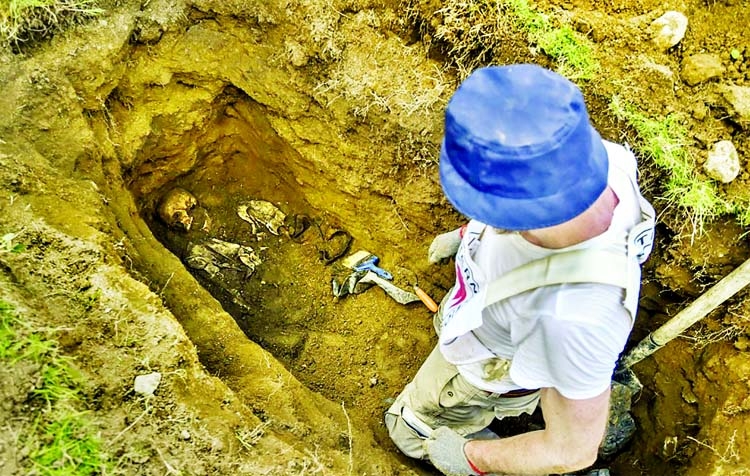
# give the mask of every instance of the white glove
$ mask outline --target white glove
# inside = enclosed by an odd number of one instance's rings
[[[436,264],[445,259],[449,258],[457,253],[461,240],[460,228],[439,235],[434,238],[428,250],[428,261],[432,264]]]
[[[471,466],[464,452],[464,445],[469,441],[448,427],[441,426],[435,429],[426,440],[423,441],[423,447],[429,459],[433,466],[447,476],[480,476],[480,473],[474,470]]]

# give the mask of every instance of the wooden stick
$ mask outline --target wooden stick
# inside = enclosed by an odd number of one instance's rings
[[[429,310],[433,313],[437,312],[439,308],[438,304],[422,289],[414,283],[413,288],[416,294]]]
[[[699,297],[692,303],[659,328],[651,333],[632,349],[620,362],[619,369],[626,369],[647,357],[673,339],[693,324],[703,318],[726,300],[731,297],[750,283],[750,258]]]

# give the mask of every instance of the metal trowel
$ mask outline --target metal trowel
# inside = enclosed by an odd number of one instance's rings
[[[348,268],[354,271],[339,289],[337,294],[336,283],[334,280],[334,295],[344,294],[340,292],[343,285],[352,293],[357,293],[355,285],[371,283],[379,286],[392,298],[397,302],[401,304],[406,304],[420,300],[418,295],[402,289],[390,282],[393,278],[391,273],[377,266],[380,259],[371,252],[364,250],[360,250],[347,257],[343,261],[343,265]]]
[[[421,299],[415,294],[407,291],[396,286],[390,282],[380,277],[371,271],[367,271],[363,277],[359,281],[359,283],[365,283],[372,282],[380,287],[392,298],[397,302],[401,304],[406,304],[417,301]]]

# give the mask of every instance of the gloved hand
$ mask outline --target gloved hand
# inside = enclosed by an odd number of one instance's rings
[[[455,255],[457,252],[461,241],[460,228],[439,235],[434,238],[428,250],[428,261],[432,264],[436,264],[443,260]]]
[[[447,476],[480,476],[480,473],[474,470],[471,466],[464,452],[464,445],[469,441],[448,427],[441,426],[435,429],[427,439],[423,441],[423,448],[433,466]]]

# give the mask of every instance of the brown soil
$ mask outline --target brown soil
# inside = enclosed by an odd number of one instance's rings
[[[416,282],[438,301],[451,285],[451,266],[429,265],[424,257],[432,236],[462,222],[441,195],[436,165],[443,106],[457,83],[440,44],[428,42],[440,3],[378,0],[273,2],[155,1],[113,3],[105,15],[21,54],[2,53],[0,68],[0,236],[13,231],[27,248],[23,253],[0,253],[2,299],[15,305],[37,325],[50,330],[87,378],[87,402],[120,474],[435,474],[433,469],[401,456],[388,440],[381,414],[413,375],[435,342],[430,313],[420,302],[401,306],[377,288],[339,299],[332,297],[331,282],[349,272],[332,255],[364,249],[375,253],[399,286],[408,289]],[[682,113],[698,158],[718,139],[733,139],[742,159],[750,150],[747,132],[720,103],[715,88],[721,84],[748,85],[747,60],[733,61],[728,52],[734,47],[750,56],[750,10],[740,1],[674,3],[634,0],[627,2],[557,1],[537,3],[542,10],[564,9],[599,49],[603,79],[583,84],[594,122],[608,140],[638,142],[607,110],[607,98],[616,92],[654,114]],[[634,368],[646,387],[632,407],[639,429],[634,441],[612,461],[602,461],[615,475],[750,474],[750,363],[746,292],[741,292],[700,323]],[[641,160],[642,181],[660,216],[657,247],[645,268],[640,317],[630,343],[636,343],[749,257],[745,232],[730,216],[716,221],[694,240],[681,214],[659,199],[663,177],[645,158]],[[212,276],[184,265],[191,245],[213,238],[252,247],[262,261],[256,270],[225,268]],[[0,405],[0,419],[7,427],[0,438],[0,475],[28,474],[24,452],[13,435],[25,423],[22,390],[15,405]],[[237,215],[237,206],[264,199],[308,227],[299,233],[256,231]],[[159,198],[176,185],[192,192],[199,204],[193,226],[186,232],[167,227],[155,214]],[[690,19],[688,34],[677,48],[659,53],[647,39],[645,26],[672,7]],[[682,59],[697,52],[717,53],[727,68],[723,75],[690,88],[679,77]],[[495,62],[548,61],[515,36],[509,36],[506,49],[495,52]],[[154,371],[165,377],[152,400],[136,396],[132,390],[134,376]],[[745,170],[724,192],[746,194],[750,174]],[[236,436],[256,430],[263,435],[252,445],[242,446]],[[14,388],[23,389],[29,375],[13,375]]]

